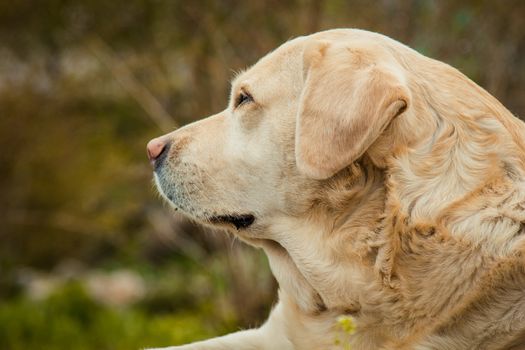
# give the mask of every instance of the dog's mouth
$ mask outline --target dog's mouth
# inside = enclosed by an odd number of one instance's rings
[[[188,210],[187,199],[183,197],[182,199],[176,194],[173,193],[173,187],[166,183],[161,174],[156,172],[154,177],[156,185],[160,193],[172,206],[176,210],[181,212],[198,221],[209,224],[233,226],[238,230],[250,227],[255,221],[255,216],[252,214],[236,214],[218,215],[210,217],[206,215],[200,215],[192,210]]]
[[[238,230],[242,229],[246,229],[254,223],[255,219],[254,215],[248,214],[242,215],[222,215],[213,217],[209,219],[210,223],[217,224],[224,224],[233,225]]]

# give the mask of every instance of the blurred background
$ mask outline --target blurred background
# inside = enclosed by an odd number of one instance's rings
[[[450,63],[493,94],[517,116],[525,116],[525,1],[385,0],[324,1],[304,0],[237,1],[117,0],[62,0],[30,1],[0,1],[0,349],[132,349],[179,344],[261,324],[276,298],[276,287],[263,254],[221,233],[204,230],[183,219],[163,204],[153,188],[150,167],[145,154],[145,143],[151,138],[225,108],[230,79],[235,71],[255,63],[257,59],[291,37],[336,27],[355,27],[381,32],[407,44],[426,55]]]

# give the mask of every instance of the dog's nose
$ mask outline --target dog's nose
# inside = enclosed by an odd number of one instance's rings
[[[150,140],[147,145],[147,149],[148,159],[149,159],[151,164],[154,165],[156,160],[159,158],[166,149],[166,142],[161,138],[156,138],[151,140]]]

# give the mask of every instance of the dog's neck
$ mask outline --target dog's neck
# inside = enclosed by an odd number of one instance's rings
[[[366,157],[320,185],[312,206],[305,215],[294,217],[284,216],[275,220],[269,229],[268,238],[260,243],[268,256],[272,270],[279,283],[281,289],[295,300],[301,310],[308,313],[317,313],[327,311],[342,313],[354,312],[360,309],[362,286],[374,283],[375,278],[373,272],[377,250],[373,246],[378,244],[384,210],[385,198],[383,171],[377,168]]]

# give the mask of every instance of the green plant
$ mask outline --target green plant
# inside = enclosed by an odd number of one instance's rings
[[[217,335],[217,330],[209,326],[205,315],[188,311],[171,315],[161,315],[149,314],[137,307],[125,309],[114,309],[98,304],[87,295],[79,283],[70,283],[43,301],[31,301],[25,298],[19,298],[8,303],[0,303],[0,348],[6,350],[39,349],[52,350],[67,349],[84,350],[91,349],[106,350],[142,349],[140,348],[165,346],[184,343]]]
[[[341,337],[337,336],[334,342],[336,346],[340,346],[343,350],[350,350],[351,348],[349,341],[350,336],[354,334],[356,330],[356,326],[352,317],[343,315],[337,318],[336,323],[336,328]]]

